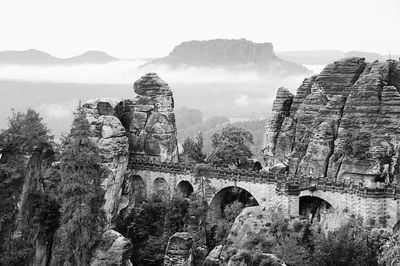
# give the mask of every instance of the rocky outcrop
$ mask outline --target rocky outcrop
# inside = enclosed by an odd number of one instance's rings
[[[94,252],[94,255],[91,261],[90,266],[109,266],[107,265],[133,266],[129,259],[130,257],[130,252],[131,244],[130,240],[124,237],[116,231],[112,230],[107,230],[102,236],[102,240],[101,242]]]
[[[177,131],[175,121],[175,116],[173,112],[174,102],[172,92],[167,83],[159,78],[157,74],[153,73],[148,73],[134,83],[134,90],[137,96],[134,100],[122,100],[115,109],[116,115],[120,120],[128,133],[130,154],[136,158],[144,158],[164,162],[178,162]]]
[[[299,87],[288,112],[278,105],[284,99],[281,88],[278,92],[273,111],[267,123],[263,149],[267,166],[271,168],[275,165],[282,164],[287,165],[290,176],[302,177],[306,176],[325,177],[332,179],[373,180],[396,179],[398,172],[398,152],[400,132],[398,121],[400,107],[399,96],[400,74],[398,61],[389,60],[385,62],[366,63],[363,58],[347,58],[326,66],[320,74],[304,80],[303,84]]]
[[[178,232],[173,235],[169,240],[165,253],[164,262],[164,266],[188,266],[192,265],[192,250],[193,242],[192,238],[189,233],[185,232]]]
[[[266,72],[268,71],[285,75],[305,73],[309,73],[307,69],[301,65],[281,59],[274,54],[272,43],[256,43],[243,39],[214,39],[216,40],[196,41],[192,41],[184,42],[175,47],[169,55],[163,58],[155,59],[144,66],[165,65],[175,67],[220,67],[239,70],[251,69]]]
[[[14,233],[14,237],[18,237],[21,236],[22,232],[30,226],[31,226],[30,221],[33,215],[32,199],[32,195],[36,193],[40,194],[44,192],[44,183],[42,175],[43,174],[42,165],[50,166],[49,162],[45,162],[55,154],[49,143],[40,147],[36,147],[33,152],[28,161],[27,166],[25,172],[24,182],[22,190],[18,204],[18,213],[16,222],[17,226],[16,230]]]
[[[122,187],[124,180],[124,175],[128,162],[128,139],[124,128],[118,118],[114,116],[114,108],[115,104],[109,101],[97,99],[84,104],[83,108],[86,114],[86,117],[89,122],[92,135],[92,141],[100,148],[102,161],[103,165],[107,170],[106,176],[103,178],[102,185],[105,190],[105,199],[104,208],[108,224],[110,226],[113,219],[118,213],[118,207],[122,191]]]
[[[227,266],[238,266],[253,265],[257,265],[252,261],[258,261],[261,263],[258,265],[268,265],[281,266],[285,266],[287,265],[283,262],[273,254],[269,254],[261,253],[252,254],[254,259],[252,259],[248,252],[243,250],[237,253],[230,258],[227,264]]]
[[[263,152],[268,163],[268,165],[275,165],[275,161],[283,161],[286,159],[283,157],[277,158],[274,156],[275,146],[279,133],[279,132],[286,117],[288,117],[290,113],[290,108],[293,102],[293,94],[285,88],[281,87],[278,90],[276,99],[274,101],[271,114],[266,123],[264,139],[264,143],[271,143],[271,145],[264,145]]]
[[[35,210],[35,202],[45,193],[45,184],[43,176],[45,171],[51,168],[52,163],[54,160],[54,151],[50,144],[46,143],[35,147],[27,163],[25,172],[24,181],[18,204],[18,212],[16,222],[16,228],[13,235],[13,239],[23,239],[26,241],[31,243],[34,248],[34,255],[32,259],[32,265],[37,266],[42,265],[46,265],[50,259],[51,253],[52,241],[47,240],[48,236],[34,225]]]
[[[205,265],[252,265],[251,262],[255,260],[273,263],[273,265],[287,265],[275,256],[276,255],[263,253],[257,250],[256,246],[261,239],[264,241],[272,243],[273,236],[270,231],[271,225],[272,223],[270,210],[266,210],[265,207],[256,206],[244,208],[240,214],[236,218],[226,239],[225,244],[214,248],[206,258]]]

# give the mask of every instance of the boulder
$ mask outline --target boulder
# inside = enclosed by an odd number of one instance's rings
[[[94,255],[91,261],[90,266],[106,266],[110,265],[133,266],[129,259],[130,257],[130,249],[132,245],[129,239],[125,238],[119,233],[113,230],[107,230],[103,235],[100,243],[94,251]]]
[[[245,207],[242,211],[236,218],[233,224],[224,244],[216,247],[210,252],[205,261],[205,265],[251,265],[255,261],[264,261],[269,263],[272,265],[285,265],[282,261],[272,254],[261,253],[256,247],[260,241],[273,241],[273,236],[270,230],[272,222],[271,219],[271,211],[266,209],[265,207],[256,206],[254,207]],[[303,226],[292,226],[293,223],[303,225],[296,220],[290,221],[290,228],[293,234],[300,236],[303,232]]]
[[[164,262],[164,266],[188,266],[192,265],[192,250],[193,242],[192,238],[190,234],[186,232],[177,232],[170,238],[165,252]]]
[[[255,265],[257,264],[253,264],[253,260],[254,261],[260,262],[256,265],[264,265],[281,266],[286,266],[286,265],[283,261],[278,258],[273,254],[257,253],[251,253],[247,251],[243,250],[239,250],[236,254],[231,257],[230,258],[227,264],[227,266],[240,266]]]

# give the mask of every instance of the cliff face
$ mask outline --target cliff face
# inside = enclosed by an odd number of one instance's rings
[[[115,109],[116,115],[122,123],[128,133],[129,143],[129,148],[131,156],[148,158],[163,162],[178,162],[177,132],[174,112],[173,114],[174,102],[172,92],[167,83],[159,78],[157,74],[153,73],[148,73],[134,83],[134,90],[137,96],[134,100],[124,100],[119,103]]]
[[[321,177],[327,177],[333,179],[376,179],[395,178],[398,174],[398,152],[400,131],[398,118],[400,114],[400,95],[398,91],[400,87],[400,62],[392,60],[381,62],[366,63],[363,58],[347,58],[329,65],[318,75],[305,79],[293,98],[286,89],[279,89],[272,113],[267,122],[263,150],[268,168],[281,163],[289,167],[289,175],[300,177],[306,176]]]
[[[128,139],[124,128],[121,123],[114,115],[114,104],[107,101],[99,100],[96,100],[85,103],[83,106],[88,122],[89,122],[92,135],[92,140],[99,148],[101,152],[102,162],[103,166],[107,169],[106,175],[103,179],[102,184],[105,190],[105,198],[104,209],[109,226],[117,214],[118,206],[122,191],[122,185],[124,181],[124,175],[128,162]]]
[[[169,55],[163,58],[153,60],[145,65],[154,65],[161,64],[176,67],[183,66],[206,67],[218,67],[244,69],[245,68],[256,69],[261,71],[282,72],[286,74],[291,74],[308,73],[307,69],[301,65],[281,59],[274,54],[272,43],[256,43],[243,39],[214,39],[216,40],[198,41],[192,41],[184,42],[175,47]]]
[[[130,202],[134,202],[132,198],[125,199],[124,184],[134,182],[125,175],[130,155],[136,158],[148,158],[159,161],[178,162],[178,156],[175,119],[173,111],[174,103],[172,92],[167,83],[162,80],[154,73],[149,73],[134,83],[134,90],[138,96],[132,100],[124,100],[116,104],[111,101],[98,99],[87,102],[82,107],[89,123],[93,142],[99,147],[103,165],[106,170],[105,175],[102,180],[102,185],[105,190],[105,200],[103,208],[106,216],[107,222],[101,242],[95,251],[90,265],[131,265],[129,260],[131,244],[130,240],[113,230],[115,221],[120,214],[121,209],[127,208]]]

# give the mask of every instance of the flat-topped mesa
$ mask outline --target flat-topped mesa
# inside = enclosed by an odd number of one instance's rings
[[[214,39],[216,40],[194,41],[184,42],[175,47],[168,56],[162,58],[158,58],[146,63],[142,67],[164,66],[175,68],[184,67],[195,67],[222,68],[241,72],[244,71],[255,71],[263,73],[268,73],[280,76],[295,75],[302,73],[309,73],[308,69],[299,64],[284,60],[276,56],[273,50],[273,45],[270,43],[256,43],[243,39]]]
[[[134,83],[134,90],[137,95],[134,100],[124,100],[119,103],[115,109],[115,115],[120,119],[128,134],[130,155],[131,157],[147,159],[164,162],[178,162],[177,131],[175,121],[175,116],[173,111],[174,105],[174,101],[172,92],[167,83],[154,73],[148,73]]]
[[[239,63],[243,64],[250,63],[265,63],[265,60],[275,57],[272,43],[254,43],[245,39],[235,40],[231,40],[217,39],[219,40],[197,41],[190,41],[182,43],[174,48],[172,52],[168,55],[168,60],[173,61],[173,60],[187,63],[195,65],[224,64]],[[198,53],[193,53],[194,49]]]
[[[381,62],[366,63],[363,58],[347,58],[326,66],[324,70],[318,75],[305,79],[293,99],[289,113],[276,108],[275,103],[270,117],[267,121],[263,150],[266,157],[266,165],[270,168],[278,164],[287,166],[290,176],[301,177],[309,176],[314,177],[327,177],[334,180],[350,179],[356,181],[390,181],[398,179],[399,172],[400,120],[400,62],[392,60]],[[281,102],[283,90],[279,89],[276,101]]]

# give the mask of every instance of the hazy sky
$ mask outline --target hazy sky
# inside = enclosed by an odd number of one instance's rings
[[[20,50],[34,48],[46,51],[61,57],[72,56],[88,50],[103,50],[114,56],[125,58],[154,57],[166,55],[176,45],[183,41],[222,38],[244,38],[258,42],[272,42],[276,51],[294,50],[335,49],[347,51],[360,50],[386,54],[390,52],[400,54],[400,0],[337,0],[333,1],[319,0],[283,0],[271,1],[245,0],[241,1],[231,0],[203,0],[199,1],[183,0],[136,1],[129,0],[0,0],[0,50]]]

